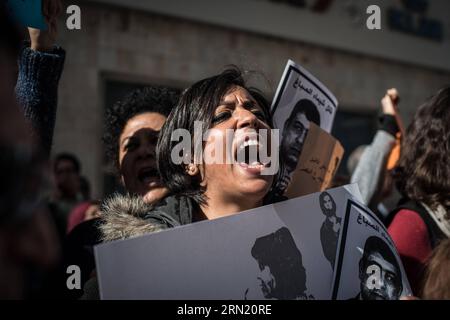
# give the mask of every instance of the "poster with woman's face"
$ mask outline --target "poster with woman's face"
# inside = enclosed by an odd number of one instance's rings
[[[333,291],[333,299],[344,300],[348,299],[367,300],[398,300],[401,296],[411,295],[411,290],[399,256],[392,241],[383,225],[370,210],[355,202],[350,200],[347,205],[342,232],[340,246],[337,257],[337,265]]]

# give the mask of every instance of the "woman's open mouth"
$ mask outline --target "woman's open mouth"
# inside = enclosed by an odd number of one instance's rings
[[[261,158],[261,152],[263,148],[262,144],[261,144],[259,135],[255,134],[244,134],[236,140],[234,147],[234,162],[242,168],[248,172],[252,174],[259,174],[267,167],[271,165],[269,159],[265,164]]]
[[[143,184],[151,188],[159,187],[162,186],[159,174],[156,168],[152,167],[143,167],[145,168],[141,168],[138,172],[138,180]]]

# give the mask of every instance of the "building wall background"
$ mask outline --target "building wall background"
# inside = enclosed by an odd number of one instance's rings
[[[59,91],[59,102],[53,152],[68,151],[75,153],[81,159],[84,173],[91,182],[94,196],[101,197],[104,171],[104,154],[101,139],[104,122],[105,97],[104,84],[107,79],[146,84],[159,84],[182,88],[202,78],[218,73],[227,65],[234,64],[244,68],[258,71],[262,74],[253,78],[270,99],[275,91],[287,60],[291,58],[304,66],[330,88],[338,99],[342,111],[360,113],[373,113],[379,109],[379,102],[386,89],[396,86],[401,94],[401,112],[407,123],[411,119],[417,107],[429,96],[443,86],[450,83],[450,72],[352,53],[325,47],[202,23],[156,14],[83,1],[67,1],[66,5],[78,3],[82,11],[82,30],[70,31],[61,25],[58,41],[67,51],[66,63]]]

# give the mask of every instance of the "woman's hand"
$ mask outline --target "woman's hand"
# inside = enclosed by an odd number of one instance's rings
[[[389,89],[386,94],[381,101],[383,112],[385,114],[391,115],[395,115],[396,113],[396,105],[398,104],[399,98],[397,90],[394,87],[393,89]]]
[[[62,9],[62,5],[60,0],[43,0],[42,5],[43,6],[42,11],[47,24],[47,30],[41,30],[29,27],[28,30],[31,42],[31,49],[37,51],[47,52],[52,50],[53,46],[55,43],[57,35],[57,18],[61,13]]]

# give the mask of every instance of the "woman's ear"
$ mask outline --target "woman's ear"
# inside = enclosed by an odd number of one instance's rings
[[[191,176],[195,176],[199,173],[199,169],[197,165],[190,163],[192,164],[188,164],[185,168],[187,174]]]

